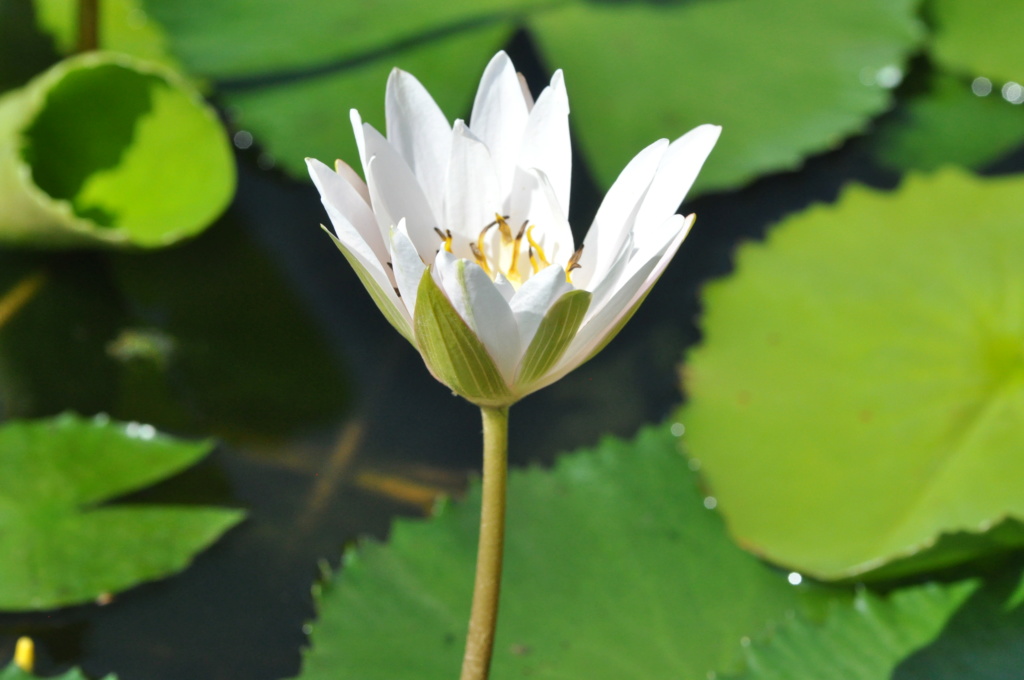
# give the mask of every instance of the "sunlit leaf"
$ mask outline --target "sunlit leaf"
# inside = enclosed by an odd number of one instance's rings
[[[705,290],[704,343],[690,354],[684,373],[689,402],[682,413],[688,442],[737,541],[776,562],[829,579],[862,574],[899,558],[904,573],[957,562],[1023,540],[1020,528],[984,534],[1004,519],[1024,518],[1021,447],[1024,442],[1024,259],[1024,226],[1020,205],[1024,182],[1020,177],[984,180],[949,171],[929,177],[912,177],[893,193],[850,188],[835,206],[812,209],[774,228],[767,242],[741,248],[735,274]],[[969,534],[975,541],[938,539]]]
[[[179,442],[159,434],[149,425],[114,423],[104,419],[84,420],[70,414],[48,420],[10,421],[0,428],[0,517],[0,555],[0,610],[46,609],[85,602],[183,569],[193,556],[242,519],[242,512],[222,508],[111,504],[107,502],[151,484],[192,465],[210,451],[210,442]]]
[[[596,449],[561,458],[553,470],[513,471],[510,478],[505,573],[493,677],[577,678],[705,678],[710,670],[739,669],[742,637],[761,635],[770,620],[798,610],[821,595],[814,587],[789,585],[784,575],[766,567],[728,541],[717,514],[707,509],[673,437],[666,428],[642,432],[634,443],[607,439]],[[430,522],[398,522],[387,545],[368,542],[348,554],[336,582],[326,586],[301,679],[448,678],[458,675],[471,592],[479,513],[479,488],[476,484],[465,501],[447,506]]]
[[[64,60],[20,89],[9,92],[0,101],[0,201],[5,207],[0,219],[0,241],[21,245],[56,247],[79,245],[131,245],[154,247],[169,244],[202,231],[226,206],[234,192],[234,160],[222,128],[214,113],[191,87],[168,70],[120,55],[95,53]]]

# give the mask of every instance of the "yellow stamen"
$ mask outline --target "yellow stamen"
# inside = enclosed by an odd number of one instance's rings
[[[521,243],[529,220],[523,222],[523,224],[514,239],[512,250],[511,261],[507,276],[509,280],[515,283],[521,283],[522,279],[518,269],[518,260],[520,255]]]
[[[571,272],[581,267],[579,263],[583,250],[582,244],[581,247],[573,253],[566,266],[566,281],[571,284]]]
[[[530,225],[526,232],[526,237],[530,246],[530,259],[534,274],[550,264],[540,245],[536,242],[532,236],[532,232],[536,225]]]
[[[452,239],[453,239],[451,231],[446,229],[443,233],[440,228],[434,226],[434,230],[444,243],[444,247],[447,252],[452,253]]]
[[[503,216],[495,213],[495,223],[497,224],[502,235],[502,240],[504,244],[509,243],[513,238],[510,227],[507,222],[508,216]]]
[[[488,264],[487,261],[482,252],[479,245],[471,242],[469,245],[472,253],[477,263],[487,274],[493,278],[493,273]]]
[[[16,644],[13,661],[18,668],[27,673],[32,673],[34,669],[34,644],[32,639],[26,636],[18,637]]]

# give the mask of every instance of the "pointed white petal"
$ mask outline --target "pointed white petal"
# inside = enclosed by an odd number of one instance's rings
[[[435,215],[441,215],[445,180],[451,144],[451,127],[443,113],[429,93],[413,75],[395,68],[388,79],[385,105],[387,126],[387,139],[405,160],[417,178]]]
[[[494,220],[495,212],[502,208],[498,182],[492,159],[486,146],[471,133],[461,121],[456,120],[451,137],[451,157],[449,162],[445,203],[444,227],[460,237],[456,245],[459,253],[468,257],[470,253],[461,250],[468,247],[468,242],[475,242],[484,226]]]
[[[656,173],[644,198],[636,220],[637,229],[660,224],[666,216],[676,212],[695,180],[700,170],[718,139],[722,128],[715,125],[701,125],[687,133],[672,143],[662,158]]]
[[[520,345],[523,351],[530,345],[544,316],[554,302],[567,292],[573,290],[573,286],[566,281],[564,270],[557,265],[552,265],[533,276],[522,285],[510,302],[510,306],[518,328]]]
[[[368,206],[370,205],[370,200],[368,188],[366,183],[350,165],[341,159],[335,160],[335,172],[352,186]]]
[[[545,380],[543,384],[550,384],[575,368],[588,359],[616,334],[663,272],[685,238],[692,220],[687,220],[679,229],[675,237],[664,249],[645,260],[637,263],[630,263],[630,272],[618,288],[595,313],[588,312],[588,316],[558,365]]]
[[[412,313],[415,309],[418,288],[426,266],[420,258],[406,231],[406,224],[404,220],[391,231],[391,264],[399,292],[407,309]]]
[[[669,145],[667,140],[662,139],[651,144],[635,156],[622,171],[606,195],[584,240],[584,254],[580,262],[581,268],[573,275],[577,286],[590,290],[593,281],[599,280],[617,258],[622,245],[633,227],[635,217],[642,200]]]
[[[318,160],[306,159],[308,170],[326,208],[334,208],[337,214],[344,216],[344,227],[339,230],[335,216],[331,216],[339,239],[351,249],[353,245],[352,240],[357,237],[367,245],[378,262],[385,262],[388,258],[387,249],[376,224],[375,218],[369,206],[352,186],[351,184]],[[354,233],[349,235],[347,226],[351,228]]]
[[[350,119],[353,129],[354,135],[362,166],[365,173],[368,163],[368,158],[366,152],[363,124],[359,111],[354,108],[350,110]]]
[[[498,52],[488,65],[482,77],[473,105],[469,126],[475,136],[487,145],[496,168],[502,195],[507,194],[513,180],[523,134],[529,114],[518,77],[507,55],[503,52]]]
[[[373,210],[382,233],[388,239],[391,228],[404,218],[407,222],[408,233],[423,261],[431,261],[440,241],[433,229],[438,223],[415,177],[404,160],[378,131],[368,124],[363,124],[364,138],[369,160],[366,169],[367,179]]]
[[[442,249],[435,262],[441,273],[440,285],[456,310],[480,339],[508,384],[511,383],[521,352],[515,319],[508,304],[493,282],[479,266],[466,260],[454,257]]]
[[[334,240],[385,317],[401,334],[414,344],[412,328],[412,315],[396,292],[393,281],[377,259],[370,254],[366,244],[358,240],[346,242],[340,237]],[[328,213],[335,212],[331,220],[337,220],[335,227],[339,234],[346,233],[351,234],[355,231],[350,225],[346,228],[341,224],[346,219],[331,208]]]
[[[569,214],[569,201],[572,159],[568,120],[569,106],[562,71],[558,69],[553,76],[550,84],[540,95],[530,114],[525,129],[518,166],[525,169],[538,168],[548,177],[563,214]]]
[[[534,107],[534,100],[526,79],[521,72],[517,72],[517,76],[519,81],[525,103],[529,111]]]

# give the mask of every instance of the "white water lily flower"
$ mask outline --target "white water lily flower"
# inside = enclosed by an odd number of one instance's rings
[[[335,229],[336,242],[390,323],[419,350],[432,374],[468,400],[482,406],[505,406],[555,381],[597,353],[628,320],[676,252],[695,218],[674,214],[719,136],[720,127],[704,124],[671,143],[663,138],[644,149],[626,166],[605,197],[581,246],[576,246],[567,220],[571,169],[567,97],[561,70],[534,102],[506,54],[500,51],[489,63],[480,82],[468,124],[459,119],[451,126],[428,92],[411,74],[395,69],[387,82],[386,103],[387,138],[362,120],[354,109],[351,115],[366,181],[340,160],[334,170],[311,158],[306,163]]]

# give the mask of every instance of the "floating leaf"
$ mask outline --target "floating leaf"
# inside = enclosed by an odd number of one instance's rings
[[[998,81],[997,86],[1009,81],[1024,83],[1024,41],[1020,40],[1019,29],[1024,23],[1024,4],[1005,0],[930,0],[928,13],[934,27],[931,50],[936,59],[949,69],[971,76],[985,76]],[[1024,94],[1020,94],[1020,101],[1024,101]]]
[[[748,671],[737,676],[728,676],[733,680],[819,680],[823,678],[841,678],[845,680],[1000,680],[1017,677],[1024,662],[1024,650],[1020,643],[1024,630],[1024,609],[1020,602],[1020,570],[1015,567],[981,582],[971,581],[948,585],[931,584],[898,590],[883,598],[864,591],[851,603],[832,601],[830,612],[820,624],[797,615],[781,624],[770,640],[753,643],[747,651]]]
[[[777,226],[765,244],[746,245],[739,252],[735,276],[709,286],[705,293],[704,343],[691,353],[684,374],[689,401],[682,414],[689,443],[737,541],[776,562],[826,578],[842,578],[865,573],[899,557],[905,572],[958,562],[1022,536],[1020,531],[1000,532],[985,549],[987,530],[1005,518],[1024,518],[1024,492],[1018,482],[1024,467],[1024,299],[1024,223],[1021,216],[1022,178],[978,179],[952,170],[929,177],[913,177],[892,194],[853,187],[833,207],[814,208]],[[917,555],[947,533],[976,534],[977,542],[943,541],[933,550]]]
[[[704,677],[710,669],[738,669],[741,637],[761,635],[768,621],[801,607],[821,595],[816,588],[789,585],[783,575],[766,567],[728,541],[717,514],[707,509],[673,437],[665,428],[642,432],[634,443],[607,439],[596,449],[561,458],[554,469],[511,472],[504,582],[493,676],[551,678]],[[475,485],[466,502],[445,506],[433,521],[396,523],[388,546],[367,542],[347,555],[338,581],[325,587],[301,679],[449,678],[458,674],[471,594],[479,514],[479,485]]]
[[[824,678],[841,678],[845,680],[876,680],[905,679],[904,675],[893,673],[903,659],[936,638],[951,616],[976,588],[976,581],[949,586],[932,584],[898,591],[885,598],[862,590],[852,602],[833,602],[825,621],[819,624],[795,617],[781,624],[770,640],[753,644],[747,654],[748,670],[737,676],[730,676],[731,680],[820,680]],[[977,677],[967,673],[956,677],[964,680]],[[922,680],[935,680],[935,676],[920,676]]]
[[[632,155],[659,137],[677,137],[698,124],[712,121],[726,127],[722,141],[697,183],[703,190],[739,186],[760,174],[796,167],[807,155],[833,148],[888,106],[904,62],[922,37],[914,0],[822,3],[811,0],[660,3],[530,2],[498,0],[427,5],[410,0],[368,4],[304,0],[283,5],[264,4],[256,12],[244,1],[213,3],[196,0],[144,0],[151,14],[164,25],[175,53],[194,72],[218,80],[239,126],[249,128],[290,173],[305,177],[304,157],[357,159],[344,112],[357,107],[365,120],[383,126],[384,80],[394,65],[409,71],[422,80],[450,118],[465,117],[486,60],[524,24],[535,38],[545,65],[565,71],[581,145],[603,184],[610,183]]]
[[[1024,111],[1000,97],[998,91],[990,91],[991,84],[977,84],[975,93],[970,80],[939,72],[931,76],[926,92],[912,94],[893,117],[885,119],[871,140],[878,158],[887,165],[902,170],[933,170],[945,164],[956,164],[974,168],[982,167],[1024,143]]]
[[[46,609],[86,602],[183,569],[194,555],[243,518],[240,511],[221,508],[107,504],[113,498],[144,487],[190,466],[210,451],[210,442],[180,442],[158,434],[150,426],[81,419],[70,414],[48,420],[10,421],[0,428],[0,527],[0,554],[6,555],[0,567],[0,610]]]
[[[222,128],[215,115],[192,88],[168,70],[120,55],[93,53],[65,60],[0,100],[0,199],[5,209],[0,218],[0,241],[12,244],[57,247],[80,245],[133,245],[151,247],[166,245],[200,232],[224,209],[234,192],[234,160]]]

